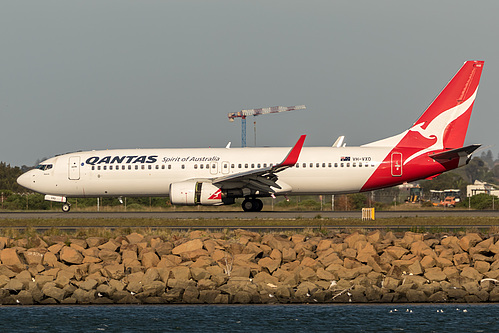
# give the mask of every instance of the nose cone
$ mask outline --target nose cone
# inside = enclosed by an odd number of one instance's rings
[[[28,171],[17,178],[17,183],[22,186],[26,188],[31,189],[31,185],[33,184],[31,179],[32,177],[32,173],[29,171]]]

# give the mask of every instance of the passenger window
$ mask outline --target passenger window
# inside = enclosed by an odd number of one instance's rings
[[[235,164],[231,164],[231,168],[234,169],[235,168]]]
[[[352,167],[356,167],[356,163],[354,163],[353,162]]]
[[[101,166],[99,166],[98,165],[97,170],[101,170]]]
[[[359,163],[359,167],[362,167],[362,163]]]
[[[136,170],[140,169],[138,167],[140,166],[136,165],[135,166],[135,170]]]
[[[296,168],[299,168],[299,163],[296,163]]]
[[[319,168],[320,167],[320,163],[316,163],[316,167]]]
[[[150,165],[148,165],[148,169],[151,170],[152,168],[152,166]]]
[[[197,169],[198,165],[197,167],[197,164],[194,164],[194,169]]]
[[[313,163],[310,163],[310,167],[313,168]]]
[[[306,163],[303,163],[302,166],[304,168],[306,168]]]
[[[335,168],[338,167],[338,163],[334,163],[334,166]]]
[[[95,166],[93,166],[92,165],[91,170],[95,170]]]
[[[349,167],[350,167],[350,163],[347,163],[346,166]]]
[[[344,163],[340,163],[340,167],[344,167]]]
[[[155,168],[158,169],[159,169],[159,165],[156,165]]]
[[[242,168],[242,164],[238,164],[238,168]]]
[[[171,169],[171,165],[168,165],[168,169]]]
[[[263,165],[264,168],[268,166],[267,165],[265,162]]]
[[[332,167],[332,163],[328,163],[328,167],[331,168]]]
[[[259,164],[261,163],[257,164],[257,168],[261,168],[261,164]]]
[[[200,169],[203,169],[204,167],[204,165],[202,164],[200,164]]]
[[[325,168],[326,166],[325,162],[324,164],[323,162],[322,167]]]
[[[251,165],[251,168],[254,168],[255,166],[255,164],[253,162]]]
[[[111,166],[113,165],[109,166],[109,170],[113,170],[113,166]]]
[[[181,165],[181,168],[184,169],[185,169],[185,165]]]
[[[248,168],[248,164],[245,164],[245,168]]]
[[[224,169],[227,169],[228,168],[228,164],[223,164]]]
[[[131,170],[132,169],[131,165],[128,165],[128,170]]]
[[[165,165],[163,165],[162,164],[161,169],[165,169]]]

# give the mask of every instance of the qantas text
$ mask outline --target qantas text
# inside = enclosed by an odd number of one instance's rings
[[[147,156],[107,156],[100,158],[96,156],[88,158],[86,161],[87,164],[93,165],[100,164],[105,163],[103,164],[124,163],[153,163],[157,162],[158,156],[156,155]]]

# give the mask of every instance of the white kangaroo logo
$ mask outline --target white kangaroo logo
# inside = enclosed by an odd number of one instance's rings
[[[477,93],[478,86],[472,96],[462,103],[441,113],[429,122],[429,123],[424,130],[422,126],[426,124],[426,122],[419,123],[412,126],[409,131],[417,132],[427,139],[436,139],[435,143],[429,147],[421,150],[415,153],[405,160],[404,165],[413,159],[428,152],[436,150],[441,150],[444,148],[443,137],[445,131],[448,125],[466,112],[474,101]]]

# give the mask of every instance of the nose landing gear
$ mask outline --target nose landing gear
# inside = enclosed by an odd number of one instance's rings
[[[257,212],[261,211],[263,207],[263,203],[260,199],[252,198],[247,198],[243,201],[242,206],[243,210],[246,212]]]
[[[71,207],[71,205],[70,204],[66,202],[67,203],[63,203],[62,207],[62,211],[65,212],[69,212]]]

